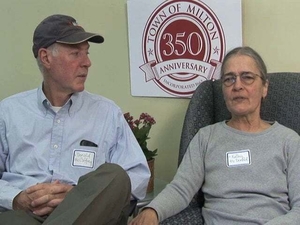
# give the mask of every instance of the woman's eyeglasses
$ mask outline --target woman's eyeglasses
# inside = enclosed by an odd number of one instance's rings
[[[238,75],[231,73],[229,73],[225,75],[221,78],[222,83],[227,87],[229,87],[233,85],[236,81],[238,76],[240,77],[241,82],[245,85],[249,85],[253,84],[257,76],[261,78],[261,76],[257,74],[255,74],[251,72],[242,72],[242,73]]]

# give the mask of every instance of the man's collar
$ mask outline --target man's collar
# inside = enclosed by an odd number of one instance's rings
[[[68,110],[70,116],[77,112],[81,106],[82,104],[82,93],[80,92],[79,92],[72,94],[72,95],[68,101],[67,101],[63,107],[69,107]],[[38,106],[42,112],[46,115],[48,111],[51,107],[51,103],[50,102],[45,95],[42,89],[42,85],[40,85],[37,91]]]

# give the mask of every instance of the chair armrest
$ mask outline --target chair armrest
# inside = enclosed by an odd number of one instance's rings
[[[199,207],[199,203],[195,200],[197,199],[193,199],[189,205],[189,206],[179,213],[175,215],[168,218],[160,223],[160,225],[173,225],[177,224],[180,225],[184,224],[195,225],[203,225],[202,212],[201,208]]]
[[[137,214],[138,209],[137,208],[137,201],[138,200],[134,199],[130,201],[130,203],[128,211],[128,215],[131,216],[133,215],[134,217],[136,213]]]

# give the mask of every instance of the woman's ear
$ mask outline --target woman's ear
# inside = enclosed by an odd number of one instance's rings
[[[263,87],[263,92],[262,96],[263,95],[262,97],[264,100],[267,95],[269,84],[269,80],[266,80],[266,81]]]

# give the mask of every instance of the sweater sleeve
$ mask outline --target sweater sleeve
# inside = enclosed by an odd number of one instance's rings
[[[168,184],[164,190],[147,206],[152,208],[157,211],[158,216],[160,222],[167,218],[178,213],[187,207],[193,197],[202,185],[204,177],[203,150],[203,143],[201,143],[200,136],[198,132],[191,142],[174,178],[170,184]]]
[[[287,169],[287,175],[288,195],[290,203],[290,211],[286,214],[275,218],[266,223],[266,225],[282,225],[286,224],[291,225],[300,225],[300,143],[299,136],[295,135],[287,139],[285,148],[287,153],[286,155],[288,168]]]

